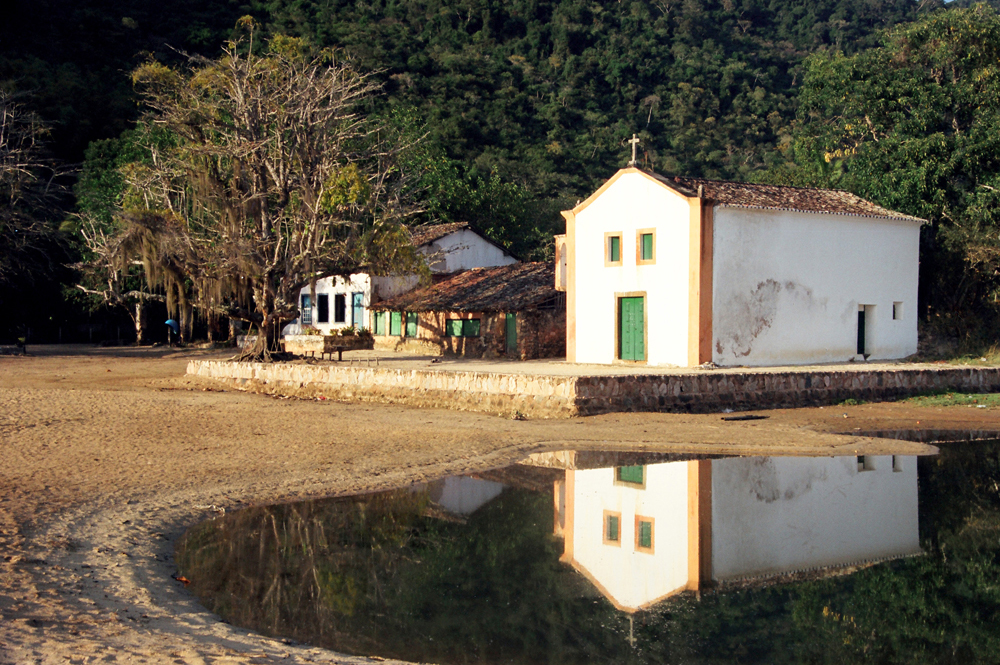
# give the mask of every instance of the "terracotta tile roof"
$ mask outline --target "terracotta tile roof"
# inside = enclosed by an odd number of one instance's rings
[[[732,182],[673,176],[650,175],[670,187],[688,196],[697,196],[700,186],[704,197],[726,207],[734,207],[811,212],[918,221],[924,220],[884,208],[846,191]]]
[[[435,284],[408,292],[391,299],[371,305],[371,309],[415,312],[432,311],[473,312],[512,312],[526,310],[558,297],[560,293],[554,289],[554,264],[537,263],[517,263],[504,266],[466,270]]]
[[[420,226],[411,229],[411,235],[414,246],[419,247],[426,245],[455,232],[469,228],[468,222],[456,222],[454,223]]]

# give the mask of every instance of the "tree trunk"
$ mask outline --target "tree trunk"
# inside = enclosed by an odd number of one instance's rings
[[[146,303],[141,299],[135,303],[135,318],[134,316],[136,335],[136,345],[141,346],[145,340],[145,333],[148,327],[148,313]]]

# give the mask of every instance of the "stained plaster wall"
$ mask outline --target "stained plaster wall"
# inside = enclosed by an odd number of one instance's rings
[[[714,216],[713,307],[713,360],[716,364],[761,366],[846,361],[857,356],[858,305],[873,306],[866,316],[867,349],[872,360],[902,358],[917,352],[917,296],[919,223],[909,221],[865,218],[855,216],[715,207]],[[893,302],[902,302],[902,320],[893,320]]]
[[[686,587],[688,580],[688,462],[674,462],[646,466],[645,489],[615,483],[614,468],[574,471],[572,507],[572,533],[565,536],[573,538],[574,565],[589,575],[618,606],[624,609],[635,609]],[[635,550],[635,515],[654,518],[653,554]],[[620,513],[620,546],[603,543],[604,510]]]
[[[646,364],[686,366],[688,337],[688,288],[690,208],[686,199],[639,173],[625,173],[575,216],[575,252],[571,259],[576,267],[574,288],[577,306],[573,332],[576,340],[576,363],[616,363],[617,293],[646,292],[645,313],[647,323]],[[655,228],[655,263],[651,265],[636,265],[637,230]],[[621,266],[605,267],[605,236],[606,232],[622,232]]]
[[[471,230],[463,229],[420,247],[418,251],[426,256],[432,272],[437,273],[450,273],[478,267],[491,267],[507,265],[517,262],[515,258]]]
[[[897,457],[903,471],[893,472],[891,455],[869,458],[873,469],[859,472],[856,456],[829,458],[741,458],[712,461],[712,531],[713,577],[718,580],[845,564],[919,552],[916,457]]]

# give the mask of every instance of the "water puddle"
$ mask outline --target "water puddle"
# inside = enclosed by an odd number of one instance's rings
[[[728,457],[586,451],[540,453],[510,467],[368,495],[247,509],[193,526],[177,546],[178,566],[203,604],[233,624],[358,655],[442,663],[896,662],[911,661],[987,662],[1000,658],[1000,442],[941,446],[938,456]]]

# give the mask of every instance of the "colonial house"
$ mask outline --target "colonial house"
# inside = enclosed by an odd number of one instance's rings
[[[375,348],[379,349],[436,355],[451,354],[473,357],[508,357],[522,359],[563,356],[565,339],[565,296],[554,288],[554,266],[550,263],[516,263],[499,267],[470,269],[423,287],[371,305],[373,311]]]
[[[696,366],[712,361],[719,365],[773,365],[902,358],[917,352],[918,231],[923,221],[876,205],[847,192],[659,176],[630,166],[621,170],[585,201],[563,214],[567,223],[566,235],[557,236],[557,287],[567,292],[567,360],[571,362]]]
[[[302,290],[300,297],[301,316],[284,328],[283,334],[299,334],[304,326],[314,327],[326,334],[344,327],[371,328],[369,309],[373,303],[396,296],[416,287],[420,281],[417,275],[376,276],[365,273],[356,273],[347,277],[329,277],[317,281],[315,303],[308,288]],[[412,243],[425,258],[433,275],[447,274],[475,267],[486,267],[507,265],[517,262],[515,258],[498,246],[472,230],[466,222],[417,227],[411,230]]]
[[[592,466],[572,459],[554,460],[566,469],[564,479],[555,482],[555,534],[564,540],[562,560],[580,572],[620,610],[633,613],[678,593],[729,583],[745,584],[750,579],[774,579],[790,573],[835,571],[859,564],[919,553],[917,457],[888,455],[821,458],[788,457],[699,459],[644,464],[635,459],[622,466]],[[555,467],[552,458],[525,462]]]

